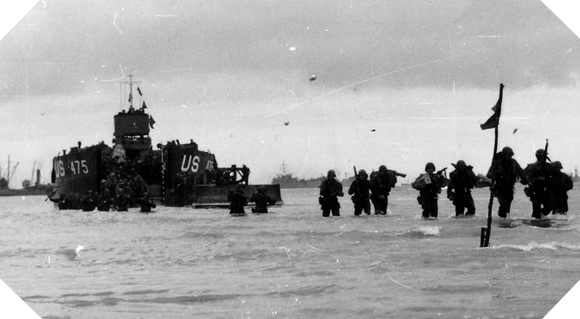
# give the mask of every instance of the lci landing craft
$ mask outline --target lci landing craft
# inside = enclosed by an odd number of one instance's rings
[[[198,145],[192,140],[186,144],[181,144],[178,140],[156,145],[154,151],[149,134],[155,123],[152,117],[145,111],[146,107],[145,101],[138,110],[133,107],[133,85],[137,85],[137,91],[142,95],[138,83],[132,81],[121,84],[129,87],[129,111],[123,110],[114,116],[114,131],[113,148],[103,143],[82,148],[81,142],[69,151],[64,150],[53,158],[52,181],[56,187],[50,197],[52,202],[67,201],[69,209],[81,209],[84,197],[93,196],[95,204],[104,193],[113,200],[122,193],[134,206],[140,200],[147,197],[168,206],[219,207],[229,205],[228,194],[238,189],[242,190],[249,199],[259,190],[265,190],[271,204],[282,202],[279,184],[257,185],[248,185],[249,169],[245,165],[241,167],[234,165],[224,168],[219,168],[214,154],[199,150]]]

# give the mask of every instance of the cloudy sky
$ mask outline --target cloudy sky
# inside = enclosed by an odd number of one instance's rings
[[[492,114],[491,108],[498,99],[500,82],[505,85],[499,144],[512,146],[521,165],[534,161],[534,151],[550,140],[550,158],[561,161],[566,172],[580,166],[579,93],[580,65],[579,39],[539,0],[513,0],[321,1],[197,1],[164,0],[126,1],[108,0],[90,1],[46,0],[38,2],[0,42],[0,101],[3,123],[0,127],[0,164],[5,168],[8,156],[20,165],[10,186],[19,187],[22,180],[31,176],[33,163],[49,179],[52,156],[82,141],[84,146],[102,141],[111,144],[114,114],[127,107],[118,82],[127,81],[129,73],[139,82],[146,103],[157,124],[151,134],[154,144],[170,140],[193,141],[215,154],[220,166],[247,164],[252,170],[251,183],[270,182],[285,163],[286,171],[303,178],[317,177],[334,168],[341,177],[352,174],[353,166],[370,171],[383,164],[414,177],[423,171],[426,162],[433,161],[439,170],[461,159],[474,166],[477,173],[486,173],[493,151],[493,130],[482,131],[479,126]]]

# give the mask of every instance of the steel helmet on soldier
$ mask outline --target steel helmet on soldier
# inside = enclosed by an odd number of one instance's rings
[[[503,148],[502,151],[505,155],[513,155],[511,156],[515,155],[512,149],[511,148],[506,146],[506,147]]]
[[[465,161],[462,160],[458,160],[456,164],[455,165],[456,168],[466,167],[466,165]]]
[[[358,176],[368,177],[368,175],[364,169],[360,169],[362,170],[359,170]]]
[[[428,162],[425,167],[425,171],[429,170],[427,169],[431,169],[435,170],[435,166],[432,162]]]
[[[327,174],[328,179],[329,178],[334,177],[336,177],[336,174],[334,170],[329,170]]]
[[[552,163],[553,167],[556,169],[562,169],[563,167],[560,161],[556,161]]]
[[[379,172],[387,172],[387,167],[385,165],[381,165],[379,168]]]

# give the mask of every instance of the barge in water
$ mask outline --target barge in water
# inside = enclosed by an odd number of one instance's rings
[[[192,140],[188,143],[181,143],[178,139],[164,144],[159,143],[154,148],[151,141],[150,132],[154,127],[154,120],[146,111],[146,105],[144,101],[139,109],[134,108],[132,95],[135,82],[131,80],[127,83],[129,88],[129,108],[120,112],[114,116],[114,138],[112,147],[103,143],[85,147],[80,143],[68,151],[64,150],[53,158],[52,183],[56,186],[50,196],[53,202],[66,196],[73,202],[80,203],[81,199],[90,193],[94,196],[105,191],[114,197],[122,188],[125,193],[130,192],[132,199],[140,199],[146,191],[150,198],[167,206],[224,207],[228,205],[228,193],[238,188],[249,198],[262,187],[271,200],[271,204],[282,202],[279,184],[252,185],[248,183],[249,167],[233,165],[226,167],[219,167],[214,154],[199,149],[198,144]],[[141,96],[141,89],[137,85],[137,90]]]

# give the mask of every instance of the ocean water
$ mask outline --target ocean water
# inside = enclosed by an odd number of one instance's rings
[[[125,212],[100,212],[60,211],[41,197],[0,197],[0,278],[10,287],[42,318],[425,318],[543,318],[551,309],[580,279],[580,224],[577,217],[580,203],[578,187],[569,192],[571,213],[536,226],[529,222],[531,204],[518,187],[510,220],[493,219],[490,247],[480,248],[480,229],[486,225],[489,190],[480,188],[474,191],[477,212],[474,218],[454,218],[454,208],[449,200],[441,197],[439,220],[422,220],[416,190],[399,186],[391,192],[388,216],[353,216],[353,206],[348,196],[341,199],[341,217],[323,218],[317,202],[318,189],[282,189],[283,205],[270,207],[270,214],[231,217],[227,210],[158,207],[153,214],[141,214],[135,209]]]

